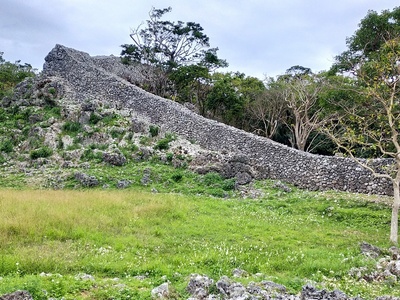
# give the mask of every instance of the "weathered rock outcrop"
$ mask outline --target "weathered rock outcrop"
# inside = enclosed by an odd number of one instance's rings
[[[58,76],[67,86],[63,97],[72,103],[81,104],[91,101],[126,112],[133,118],[138,118],[159,126],[165,131],[173,132],[189,140],[194,141],[203,148],[215,151],[225,151],[245,157],[249,164],[255,172],[247,172],[248,167],[237,162],[233,165],[238,169],[238,179],[242,182],[247,182],[251,177],[278,179],[294,184],[300,187],[315,190],[335,189],[355,192],[370,193],[391,194],[391,183],[387,180],[374,178],[370,172],[362,168],[352,160],[340,157],[329,157],[314,155],[296,150],[266,139],[200,116],[183,106],[175,102],[161,98],[146,92],[124,79],[130,71],[115,59],[94,58],[85,53],[56,44],[45,59],[45,63],[43,72],[44,76]],[[388,160],[376,160],[371,163],[377,166],[390,164]],[[113,67],[113,62],[120,65]]]
[[[7,294],[0,297],[0,300],[33,300],[33,298],[28,291],[21,290],[13,293]]]

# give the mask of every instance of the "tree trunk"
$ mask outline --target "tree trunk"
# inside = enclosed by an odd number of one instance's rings
[[[393,190],[394,194],[392,210],[391,225],[390,237],[390,241],[395,245],[397,246],[398,242],[398,215],[400,203],[400,189],[399,182],[395,180],[393,180]]]

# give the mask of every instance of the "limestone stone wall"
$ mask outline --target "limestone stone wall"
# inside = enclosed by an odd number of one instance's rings
[[[95,100],[117,109],[128,110],[132,116],[137,116],[161,127],[167,131],[173,132],[189,140],[193,140],[206,149],[219,151],[223,150],[248,156],[251,165],[259,171],[257,176],[275,179],[280,179],[303,188],[314,190],[321,190],[334,189],[366,193],[391,194],[392,187],[388,180],[375,178],[367,171],[350,159],[339,157],[318,156],[293,149],[275,142],[203,117],[191,111],[178,103],[150,94],[125,80],[121,75],[125,73],[123,65],[113,66],[113,61],[119,65],[118,59],[111,59],[91,57],[86,53],[62,46],[57,44],[45,59],[43,74],[47,76],[54,76],[61,77],[73,89],[74,101],[81,102]],[[377,165],[388,164],[387,160],[377,160],[372,163]]]

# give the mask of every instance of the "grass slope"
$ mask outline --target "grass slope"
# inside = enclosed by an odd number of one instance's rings
[[[338,288],[352,296],[359,294],[367,299],[382,294],[400,295],[400,289],[397,283],[387,283],[372,284],[355,280],[347,275],[350,268],[375,264],[367,260],[359,253],[359,242],[364,241],[387,248],[390,210],[386,205],[372,203],[344,193],[319,193],[296,190],[288,194],[271,187],[272,183],[265,181],[257,183],[264,191],[264,196],[256,200],[232,198],[226,199],[203,196],[175,194],[154,194],[133,189],[123,190],[83,190],[79,191],[23,190],[1,189],[0,197],[0,295],[18,289],[27,289],[38,299],[56,298],[77,299],[149,299],[151,289],[168,279],[175,289],[175,298],[184,299],[188,297],[185,291],[189,274],[194,273],[204,274],[217,280],[223,275],[231,276],[233,269],[240,268],[251,274],[241,281],[259,281],[266,279],[284,284],[294,293],[299,292],[302,285],[312,281],[328,289]]]

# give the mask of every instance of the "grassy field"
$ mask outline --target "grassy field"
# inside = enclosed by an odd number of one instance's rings
[[[169,279],[174,288],[177,299],[187,299],[185,289],[190,273],[203,274],[217,280],[223,275],[231,276],[234,268],[240,268],[251,274],[242,282],[268,280],[286,285],[293,294],[299,292],[302,285],[311,282],[327,289],[339,288],[351,296],[360,295],[367,299],[383,294],[400,295],[400,284],[384,282],[377,284],[356,281],[348,276],[348,271],[353,267],[374,265],[373,261],[365,259],[359,252],[359,243],[363,241],[382,247],[388,247],[390,209],[387,205],[371,202],[371,197],[340,193],[320,193],[297,190],[288,193],[272,188],[272,182],[259,182],[258,186],[265,194],[258,199],[220,198],[169,193],[151,193],[134,189],[120,190],[84,190],[78,191],[30,190],[0,189],[0,295],[22,288],[30,291],[36,299],[58,298],[71,299],[151,299],[150,290]]]

